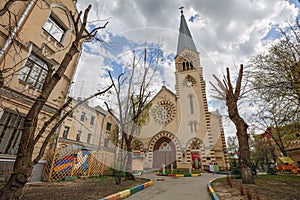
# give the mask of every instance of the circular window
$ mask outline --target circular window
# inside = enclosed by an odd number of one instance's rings
[[[153,116],[156,121],[162,124],[166,124],[170,122],[174,119],[176,112],[176,108],[173,103],[172,103],[168,101],[160,101],[153,109]]]

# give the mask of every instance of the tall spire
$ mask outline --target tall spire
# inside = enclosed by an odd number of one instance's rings
[[[188,27],[184,16],[183,13],[183,8],[185,8],[181,6],[179,9],[181,10],[181,17],[179,33],[178,42],[177,51],[177,55],[185,48],[187,48],[193,51],[197,52],[196,46],[195,45]]]

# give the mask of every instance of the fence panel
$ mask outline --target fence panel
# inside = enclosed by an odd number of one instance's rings
[[[51,181],[64,180],[68,176],[98,176],[103,175],[104,170],[106,166],[103,163],[103,157],[101,153],[97,152],[84,151],[80,150],[75,150],[71,148],[64,147],[51,152],[48,157],[47,163],[46,163],[43,175],[43,180]]]

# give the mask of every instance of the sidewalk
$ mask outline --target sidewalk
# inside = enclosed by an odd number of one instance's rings
[[[147,178],[153,181],[154,185],[140,192],[133,195],[128,198],[130,200],[141,200],[139,199],[148,200],[168,200],[166,199],[175,200],[187,200],[191,199],[204,200],[209,200],[211,199],[207,191],[207,184],[210,180],[223,176],[216,174],[214,175],[210,173],[203,173],[203,176],[195,177],[178,177],[156,176],[156,172],[143,173],[142,177]]]

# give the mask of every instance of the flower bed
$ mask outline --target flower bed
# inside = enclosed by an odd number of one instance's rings
[[[203,172],[195,171],[191,173],[190,173],[185,170],[180,170],[180,169],[178,170],[171,171],[169,170],[165,170],[165,173],[163,173],[163,170],[159,170],[157,174],[157,176],[165,176],[180,177],[190,177],[201,176]]]

